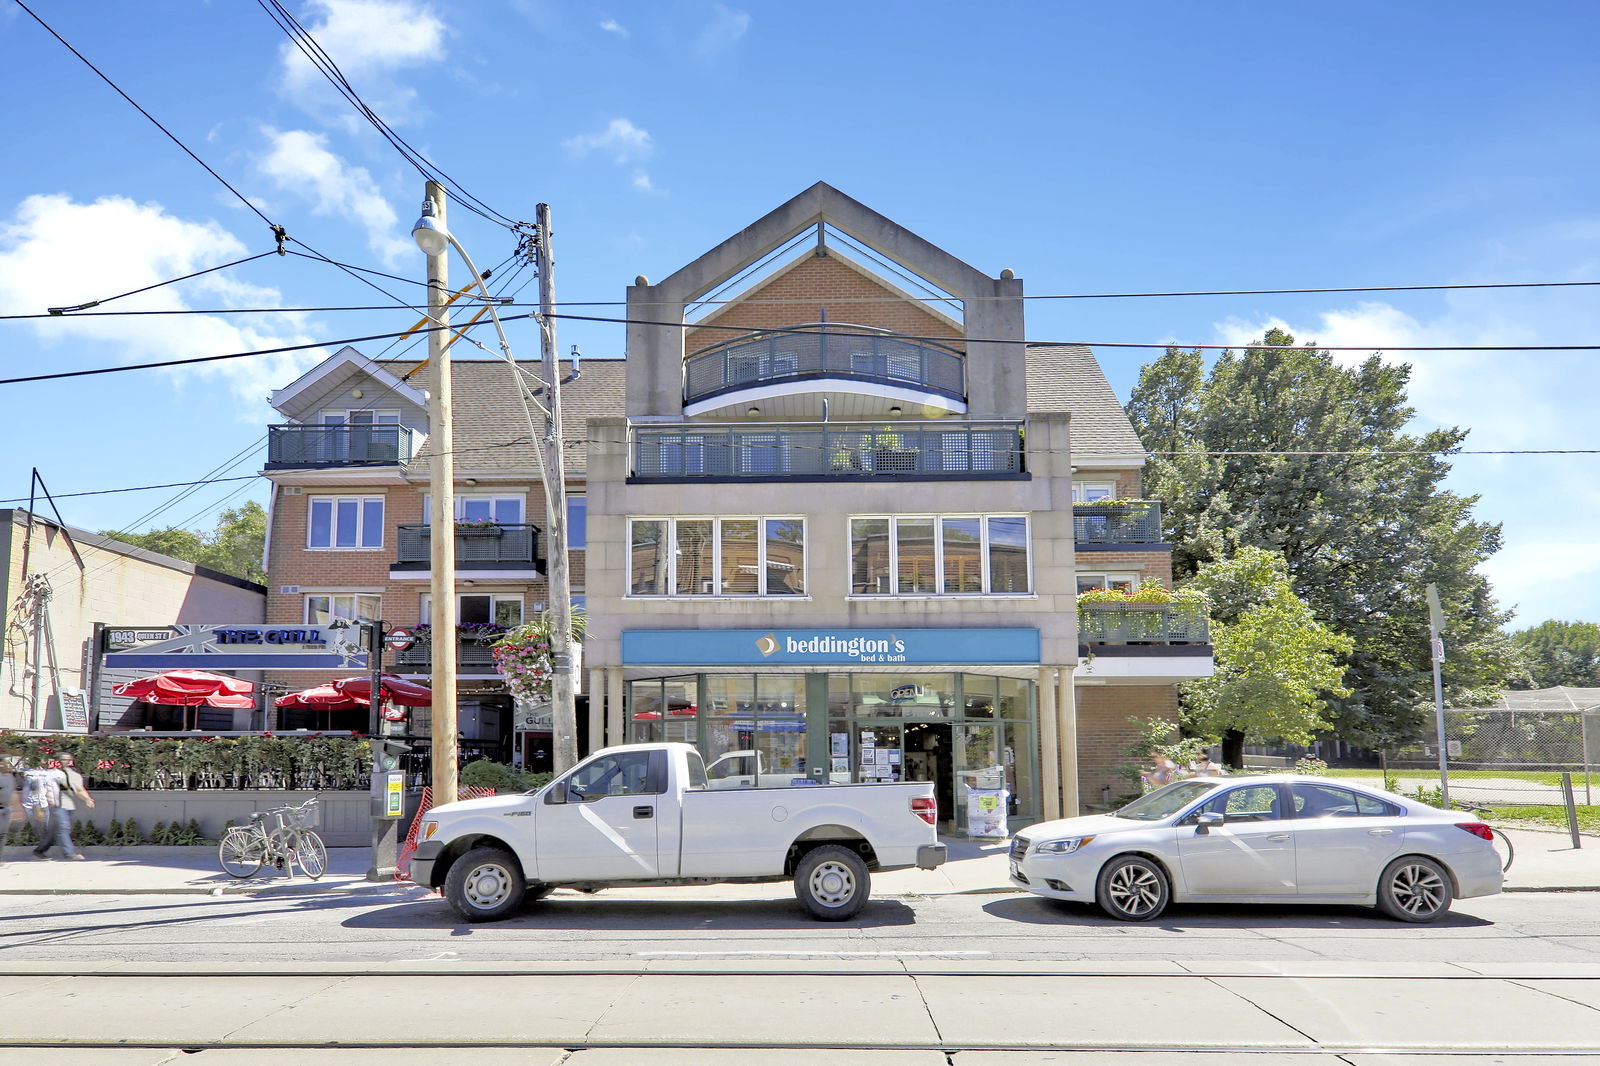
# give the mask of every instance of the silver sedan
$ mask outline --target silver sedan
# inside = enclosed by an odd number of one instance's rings
[[[1009,856],[1012,884],[1057,901],[1094,902],[1111,917],[1129,921],[1154,920],[1171,902],[1345,904],[1373,906],[1401,922],[1430,922],[1446,913],[1453,899],[1495,894],[1502,888],[1502,870],[1491,827],[1466,815],[1440,810],[1400,796],[1330,778],[1295,775],[1193,778],[1169,784],[1110,814],[1051,821],[1030,826],[1015,835]]]

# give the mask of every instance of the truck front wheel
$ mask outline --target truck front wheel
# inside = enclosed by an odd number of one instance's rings
[[[839,845],[824,845],[807,852],[797,865],[794,881],[797,898],[813,917],[825,921],[844,921],[856,915],[868,899],[870,892],[870,876],[866,864],[855,851]]]
[[[500,919],[518,910],[523,904],[526,888],[520,864],[514,856],[499,847],[474,847],[451,865],[446,879],[445,895],[453,910],[465,921],[474,923]]]

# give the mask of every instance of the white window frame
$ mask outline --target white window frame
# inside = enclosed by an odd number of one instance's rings
[[[633,527],[636,522],[659,522],[665,525],[667,573],[664,593],[627,593],[627,599],[698,599],[708,597],[721,597],[741,600],[760,599],[791,601],[809,599],[809,592],[780,594],[766,592],[769,567],[766,530],[769,521],[799,522],[802,530],[801,548],[803,559],[800,569],[804,589],[810,589],[810,556],[806,518],[798,515],[768,514],[764,515],[686,516],[630,516],[628,520],[628,543],[633,544]],[[725,521],[754,521],[757,526],[757,591],[752,593],[722,591],[722,544],[721,523]],[[701,592],[677,592],[677,528],[679,520],[712,523],[711,578],[703,579]]]
[[[853,552],[853,524],[857,521],[888,521],[888,592],[847,592],[847,598],[904,599],[939,597],[959,598],[992,597],[1014,598],[1035,596],[1035,577],[1032,566],[1032,517],[1025,513],[998,512],[990,514],[950,513],[890,515],[880,514],[852,515],[846,521],[846,543]],[[944,521],[949,519],[978,519],[980,531],[979,545],[983,592],[945,592]],[[932,522],[934,530],[934,556],[935,592],[898,592],[899,550],[898,526],[901,519],[916,522]],[[1021,592],[993,592],[990,546],[990,519],[1020,519],[1024,522],[1025,563],[1029,590]],[[847,585],[853,579],[847,571]]]
[[[336,409],[324,409],[320,415],[322,425],[383,425],[398,424],[400,419],[399,409],[389,410],[353,409],[340,410]],[[355,420],[356,416],[370,416],[359,421]]]
[[[312,600],[329,600],[328,612],[330,620],[340,618],[355,621],[359,619],[376,620],[382,618],[382,595],[378,593],[354,592],[345,593],[337,592],[303,593],[303,620],[306,625],[318,624],[325,625],[326,622],[314,622],[312,615]],[[360,615],[361,599],[372,599],[373,612],[369,615]],[[349,601],[347,605],[350,613],[339,613],[338,608],[340,600]]]
[[[1102,582],[1091,588],[1110,588],[1127,582],[1131,591],[1135,591],[1141,586],[1141,574],[1137,571],[1099,570],[1088,570],[1078,569],[1075,574],[1075,585],[1080,586],[1084,578],[1098,578]],[[1090,590],[1078,586],[1075,590],[1079,593]]]
[[[1115,499],[1117,490],[1115,481],[1079,481],[1075,480],[1072,485],[1072,498],[1074,503],[1087,503],[1105,499]]]
[[[456,599],[458,625],[461,614],[462,599],[469,597],[487,597],[490,601],[490,610],[491,620],[497,613],[497,607],[502,602],[516,602],[519,606],[519,621],[516,625],[527,623],[527,605],[524,595],[520,593],[476,592],[457,592]],[[419,624],[431,624],[431,603],[432,597],[430,593],[424,593],[420,598],[420,612]]]
[[[307,497],[306,514],[306,551],[353,551],[376,552],[383,551],[386,533],[387,517],[386,497],[381,494],[371,495],[315,495]],[[357,504],[356,544],[349,546],[336,545],[338,508],[340,501],[353,501]],[[321,546],[312,542],[315,525],[312,514],[319,502],[326,502],[331,508],[329,527],[329,544]],[[376,545],[363,544],[366,527],[366,505],[374,501],[378,502],[382,513],[379,518],[378,541]]]
[[[466,500],[489,501],[492,512],[495,501],[506,500],[514,500],[518,502],[522,517],[519,523],[507,523],[507,525],[525,525],[529,524],[526,492],[458,492],[454,494],[454,520],[458,522],[463,520],[463,508]],[[431,503],[431,494],[423,494],[423,525],[431,525],[432,508]]]

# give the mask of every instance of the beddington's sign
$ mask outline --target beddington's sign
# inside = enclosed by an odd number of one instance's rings
[[[915,665],[1030,665],[1040,663],[1040,637],[1037,629],[1026,628],[874,630],[832,629],[788,630],[627,630],[622,633],[622,665],[657,665],[661,666],[906,664]]]
[[[104,630],[104,666],[108,669],[164,669],[187,668],[219,670],[280,669],[364,669],[367,664],[366,650],[359,645],[360,628],[355,626],[337,630],[317,625],[276,626],[225,623],[217,624],[182,624],[163,627],[106,626]]]

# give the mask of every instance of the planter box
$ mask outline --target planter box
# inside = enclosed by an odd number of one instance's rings
[[[95,792],[96,808],[78,811],[75,821],[92,823],[104,830],[111,821],[123,822],[132,817],[146,836],[158,822],[197,820],[206,838],[219,838],[228,819],[240,825],[248,824],[251,813],[275,807],[299,804],[316,795],[320,800],[316,830],[330,848],[370,845],[372,798],[369,791],[283,791],[175,790],[127,791],[107,790]]]

